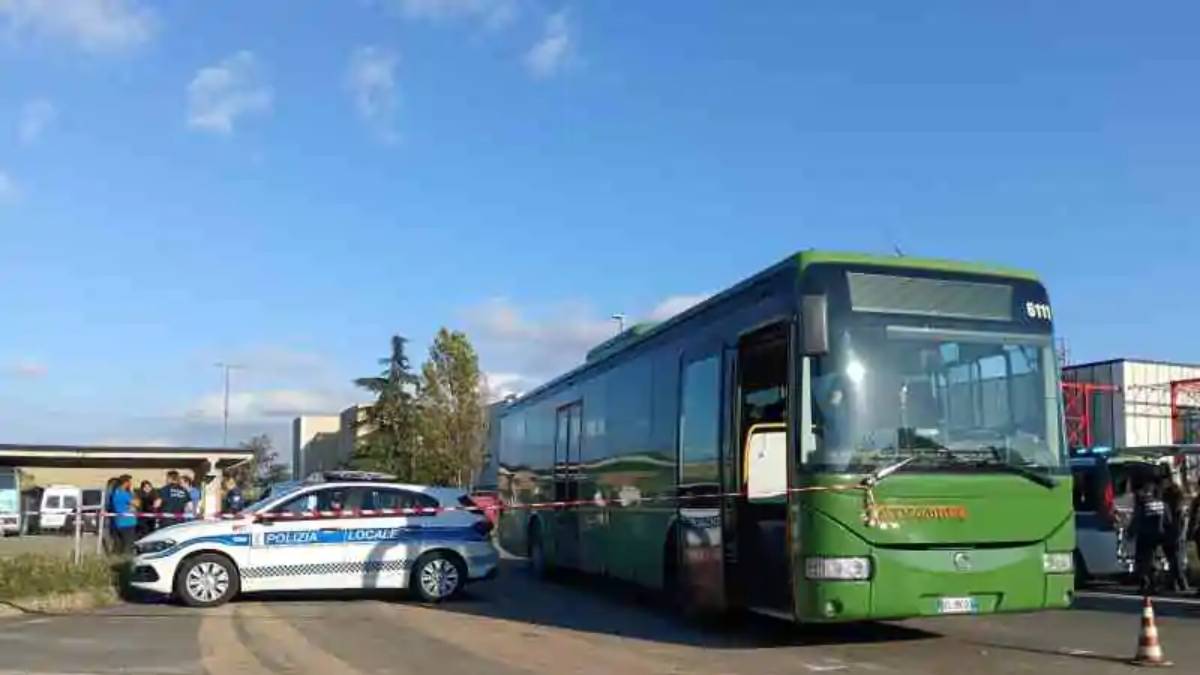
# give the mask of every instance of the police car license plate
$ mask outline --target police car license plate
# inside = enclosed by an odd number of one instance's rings
[[[973,597],[944,597],[938,599],[937,610],[939,614],[965,614],[976,613],[980,610],[977,599]]]

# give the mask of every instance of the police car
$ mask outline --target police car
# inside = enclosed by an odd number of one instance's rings
[[[492,525],[461,490],[401,484],[384,475],[355,472],[330,472],[274,492],[269,497],[250,505],[234,518],[215,521],[193,521],[162,528],[135,542],[131,583],[135,588],[172,597],[190,606],[205,607],[223,604],[240,593],[287,590],[385,588],[409,589],[422,601],[437,602],[454,596],[470,581],[492,578],[498,569],[498,553],[489,536]]]

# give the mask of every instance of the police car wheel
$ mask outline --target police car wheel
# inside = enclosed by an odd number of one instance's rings
[[[439,552],[431,552],[421,557],[414,566],[410,582],[411,590],[423,602],[436,603],[448,599],[460,592],[466,582],[467,572],[459,561],[446,554]]]
[[[230,600],[238,591],[239,579],[236,568],[227,558],[214,554],[201,554],[185,561],[177,573],[175,583],[175,596],[184,604],[194,607],[210,607],[220,605]]]

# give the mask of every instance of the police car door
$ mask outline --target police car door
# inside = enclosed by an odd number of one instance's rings
[[[252,541],[249,564],[241,573],[243,588],[249,591],[354,587],[357,583],[356,575],[350,574],[345,561],[345,525],[349,520],[327,517],[314,517],[317,513],[353,508],[346,502],[350,489],[345,487],[326,487],[306,491],[261,514],[252,527]]]
[[[395,487],[381,486],[355,488],[361,491],[361,508],[364,512],[364,518],[354,521],[353,527],[347,530],[347,558],[351,568],[359,571],[359,586],[366,588],[406,587],[408,571],[420,553],[425,529],[437,516],[438,501],[427,495]],[[417,511],[407,514],[387,514],[387,510],[412,509]],[[369,515],[371,511],[383,511],[383,514]]]

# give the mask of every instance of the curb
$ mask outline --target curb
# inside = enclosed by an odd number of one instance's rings
[[[85,612],[117,604],[121,600],[113,589],[106,588],[87,591],[80,591],[69,593],[61,593],[10,600],[0,600],[0,618],[8,618],[36,614],[60,615]]]

